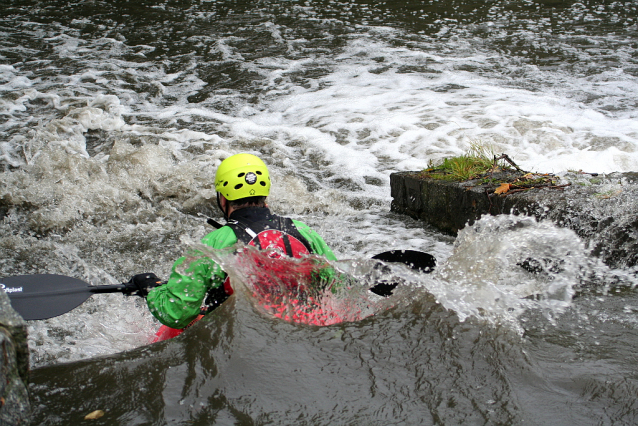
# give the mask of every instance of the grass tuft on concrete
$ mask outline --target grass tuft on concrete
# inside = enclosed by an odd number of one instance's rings
[[[427,168],[420,173],[421,177],[441,180],[458,181],[465,181],[470,180],[487,173],[492,173],[511,169],[512,167],[507,163],[508,157],[504,156],[498,157],[490,147],[477,143],[473,143],[465,154],[455,157],[445,158],[439,163],[430,163]]]

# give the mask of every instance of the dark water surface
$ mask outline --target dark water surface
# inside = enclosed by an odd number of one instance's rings
[[[232,300],[218,312],[176,340],[141,348],[121,355],[38,369],[33,374],[34,401],[40,405],[38,424],[63,424],[95,409],[108,408],[108,419],[102,424],[314,424],[630,424],[636,413],[636,381],[633,363],[611,361],[618,356],[635,356],[635,346],[618,340],[618,334],[628,337],[625,328],[607,324],[596,339],[570,330],[535,330],[523,339],[505,327],[489,326],[470,320],[460,324],[454,315],[426,296],[408,309],[385,313],[356,323],[314,328],[267,319],[255,314],[243,300]],[[598,324],[592,324],[587,332],[599,333]]]
[[[632,425],[638,423],[638,302],[634,267],[602,265],[572,232],[519,218],[485,219],[455,239],[390,212],[389,173],[417,169],[479,143],[508,154],[526,170],[560,173],[582,170],[600,173],[638,171],[638,2],[634,1],[130,1],[0,1],[0,275],[45,273],[69,275],[97,285],[123,282],[136,272],[153,271],[166,278],[175,259],[210,231],[201,214],[218,218],[212,178],[219,161],[236,152],[254,152],[268,163],[274,182],[270,205],[277,213],[290,214],[315,228],[334,250],[344,271],[358,270],[372,254],[395,248],[426,251],[440,260],[436,273],[418,276],[396,268],[407,283],[365,319],[323,327],[289,323],[258,312],[248,292],[240,291],[215,313],[172,341],[147,345],[157,326],[141,300],[102,294],[64,316],[29,324],[33,425],[79,425],[86,414],[99,409],[106,413],[95,425],[523,425]],[[589,205],[594,216],[615,222],[635,241],[635,185],[611,179]],[[533,273],[519,266],[528,255],[547,266]],[[358,307],[347,300],[334,306],[347,314]]]

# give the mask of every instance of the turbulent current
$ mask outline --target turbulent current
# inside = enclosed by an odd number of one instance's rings
[[[573,231],[527,217],[485,217],[453,238],[390,211],[390,173],[420,169],[478,144],[508,155],[524,170],[560,174],[582,171],[602,174],[638,171],[638,2],[630,1],[492,0],[367,1],[121,0],[68,1],[0,0],[0,277],[49,273],[71,276],[96,285],[122,283],[141,271],[167,277],[175,258],[196,249],[223,265],[236,283],[237,292],[218,309],[174,340],[149,344],[159,325],[140,298],[101,293],[63,316],[29,323],[33,425],[77,425],[93,410],[105,411],[96,424],[121,425],[494,425],[629,425],[638,423],[638,301],[634,267],[607,267]],[[233,256],[203,249],[198,241],[211,230],[206,217],[218,219],[213,178],[220,161],[240,151],[259,155],[269,166],[274,185],[268,202],[273,211],[303,221],[320,233],[339,259],[330,267],[355,279],[347,286],[318,296],[316,306],[332,315],[320,324],[274,315],[255,300],[252,273]],[[592,203],[593,216],[625,223],[628,237],[636,240],[634,187],[625,182],[610,182],[605,196]],[[436,256],[437,268],[427,275],[398,264],[375,270],[371,256],[392,249],[418,250]],[[381,279],[400,283],[389,298],[374,295],[366,289]]]

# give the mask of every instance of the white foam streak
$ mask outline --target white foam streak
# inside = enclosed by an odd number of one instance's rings
[[[154,330],[158,327],[158,323],[150,315],[141,304],[142,300],[137,298],[125,298],[116,294],[104,294],[90,299],[80,308],[70,313],[44,321],[31,321],[28,325],[28,339],[31,369],[55,362],[70,362],[132,349],[149,343]]]
[[[400,161],[422,158],[421,164],[464,152],[472,141],[494,146],[496,150],[508,153],[525,168],[547,172],[557,172],[568,169],[587,169],[594,172],[606,172],[632,170],[638,167],[637,141],[638,127],[635,120],[611,118],[570,101],[549,95],[502,87],[492,82],[478,79],[465,73],[447,72],[425,81],[421,76],[398,74],[380,76],[363,72],[354,76],[347,72],[330,75],[333,85],[320,91],[294,95],[294,108],[292,100],[283,99],[270,106],[287,119],[303,123],[313,122],[323,132],[348,134],[349,145],[365,145],[359,148]],[[468,87],[442,93],[433,90],[439,87],[453,84]],[[414,161],[406,163],[413,167]],[[615,147],[620,145],[622,153]]]

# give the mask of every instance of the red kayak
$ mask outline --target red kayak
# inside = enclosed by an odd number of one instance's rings
[[[151,341],[151,343],[155,343],[173,338],[179,335],[184,332],[187,328],[191,326],[205,316],[201,313],[197,318],[190,323],[186,328],[181,329],[177,329],[169,327],[165,325],[161,326]]]

